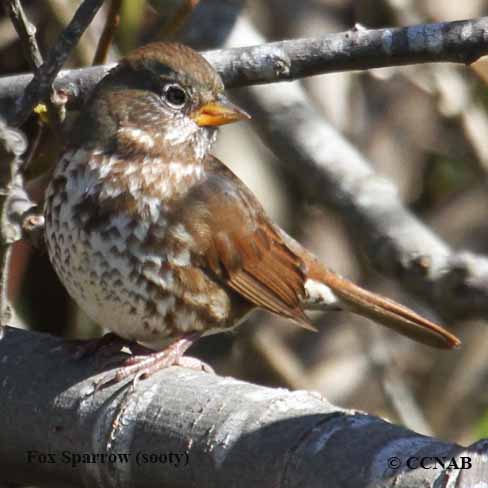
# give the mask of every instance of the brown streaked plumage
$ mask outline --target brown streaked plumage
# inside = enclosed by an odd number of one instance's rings
[[[228,102],[223,93],[223,84],[215,71],[198,53],[178,44],[155,43],[136,50],[124,59],[97,87],[72,132],[70,143],[59,162],[47,193],[45,208],[47,245],[51,261],[70,294],[92,319],[124,338],[161,351],[133,359],[117,373],[116,380],[132,372],[147,372],[179,361],[186,348],[201,335],[234,327],[252,310],[259,307],[289,319],[306,328],[313,328],[305,309],[346,309],[370,318],[416,340],[436,347],[449,348],[459,346],[459,340],[444,329],[403,306],[365,290],[337,275],[318,262],[314,256],[271,222],[250,190],[221,162],[210,154],[216,126],[247,118],[245,113]]]

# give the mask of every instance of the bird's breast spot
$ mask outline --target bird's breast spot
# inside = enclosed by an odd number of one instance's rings
[[[123,140],[125,139],[126,143],[131,144],[145,151],[149,150],[153,148],[155,144],[154,139],[149,133],[143,130],[138,128],[127,127],[123,127],[118,130],[118,136]]]
[[[171,129],[171,127],[165,132],[164,139],[164,143],[169,144],[180,144],[185,142],[191,134],[188,130],[184,130],[179,126],[177,126],[176,129]]]
[[[210,300],[208,296],[209,295],[208,291],[205,295],[207,297],[207,301],[206,305],[208,306],[210,314],[213,316],[215,320],[220,322],[225,320],[228,318],[231,311],[231,305],[229,296],[223,289],[217,289],[210,292]]]
[[[173,290],[173,281],[174,281],[172,273],[168,272],[162,272],[157,268],[153,266],[148,267],[144,265],[142,271],[142,276],[148,281],[158,286],[163,290]]]
[[[168,170],[170,174],[175,176],[181,178],[188,176],[200,176],[203,172],[203,168],[201,164],[190,163],[183,163],[176,161],[171,161],[168,166]]]
[[[150,226],[150,222],[146,220],[139,220],[133,231],[133,235],[141,242],[145,240],[147,236]]]
[[[184,310],[177,314],[176,319],[177,327],[178,331],[185,332],[193,331],[202,329],[204,324],[198,320],[197,314],[193,311],[188,311]]]
[[[191,264],[190,253],[188,249],[184,249],[186,250],[183,250],[178,253],[168,253],[167,258],[169,263],[174,266],[179,267],[189,266]]]
[[[157,198],[143,196],[141,205],[143,212],[145,209],[149,213],[150,219],[152,223],[158,223],[160,227],[164,219],[161,218],[161,201]]]
[[[183,224],[179,223],[172,227],[171,232],[171,236],[180,242],[188,246],[194,246],[194,241],[193,236],[189,233],[186,227]]]
[[[159,299],[156,303],[156,307],[160,318],[164,320],[164,317],[169,313],[173,311],[175,306],[175,297],[173,296],[169,296],[166,298]]]

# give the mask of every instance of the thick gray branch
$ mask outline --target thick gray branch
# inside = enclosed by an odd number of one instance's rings
[[[430,62],[452,62],[471,63],[488,52],[488,16],[476,20],[420,25],[409,27],[370,30],[360,26],[346,32],[334,34],[328,34],[316,39],[302,39],[277,42],[257,46],[253,48],[246,47],[231,49],[221,52],[210,52],[206,58],[221,72],[226,85],[233,87],[295,79],[324,73]]]
[[[119,487],[266,487],[273,486],[319,488],[374,486],[404,488],[435,486],[448,476],[453,486],[468,486],[488,478],[487,443],[482,441],[468,448],[422,436],[369,415],[335,408],[317,393],[266,388],[231,379],[179,368],[169,368],[138,384],[133,391],[127,386],[92,392],[94,359],[74,360],[68,355],[63,340],[45,335],[8,328],[0,344],[0,483],[13,482],[53,485],[57,482],[76,486]],[[438,456],[452,459],[460,468],[463,456],[470,459],[472,469],[406,469],[405,464],[408,457]],[[73,468],[74,454],[95,454],[129,455],[129,461],[81,463]],[[162,455],[157,462],[138,465],[144,456]],[[400,468],[392,469],[388,464],[391,457],[399,458]],[[48,464],[41,454],[51,453],[54,463]]]
[[[443,62],[470,63],[488,53],[488,16],[478,19],[444,23],[420,25],[410,27],[370,30],[363,28],[355,28],[346,32],[325,35],[318,38],[289,40],[242,48],[211,51],[205,53],[206,57],[218,70],[228,88],[289,80],[320,74],[348,70],[357,70],[389,66],[431,62]],[[97,67],[77,71],[66,87],[66,74],[56,83],[56,87],[67,89],[73,100],[83,97],[106,72],[108,67]],[[0,111],[8,110],[23,93],[30,78],[25,75],[0,79]],[[41,86],[38,80],[28,91],[29,99],[36,98]]]

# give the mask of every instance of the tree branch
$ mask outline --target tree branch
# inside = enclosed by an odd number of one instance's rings
[[[14,125],[19,126],[28,118],[36,104],[41,100],[46,98],[57,75],[73,48],[103,3],[103,0],[85,0],[79,7],[70,23],[62,33],[54,46],[48,53],[47,59],[36,72],[34,76],[27,86],[22,91],[23,95],[20,100],[20,104],[14,104],[17,108]]]
[[[99,40],[92,64],[95,65],[101,64],[106,62],[107,56],[115,34],[120,22],[120,12],[122,4],[122,0],[111,0],[107,14],[103,31]]]
[[[356,28],[345,32],[325,35],[318,38],[283,41],[248,47],[211,51],[203,53],[218,70],[228,88],[290,80],[321,74],[347,70],[357,70],[400,65],[433,62],[451,62],[468,64],[488,53],[488,16],[479,19],[396,28],[370,30],[363,28]],[[111,66],[106,66],[64,73],[56,83],[56,87],[68,90],[72,102],[80,102]],[[23,93],[30,79],[28,75],[0,78],[0,110],[8,109]],[[44,68],[29,89],[28,100],[43,98],[39,94],[52,79],[55,69]],[[46,64],[50,66],[60,53],[51,53]],[[87,4],[99,4],[102,0],[87,0]],[[27,112],[24,108],[18,119]],[[61,63],[55,62],[58,70]]]
[[[10,17],[19,36],[25,57],[29,63],[31,69],[34,70],[38,68],[43,62],[42,56],[35,36],[36,32],[36,28],[28,19],[19,0],[7,0],[5,3],[7,9]]]
[[[364,486],[404,487],[431,486],[448,477],[453,485],[462,478],[464,484],[485,480],[488,467],[486,440],[467,448],[422,436],[369,415],[334,407],[316,393],[265,388],[236,380],[179,368],[169,368],[139,382],[135,388],[117,386],[93,393],[92,386],[95,359],[73,360],[68,354],[63,339],[7,327],[4,339],[0,343],[0,395],[2,399],[2,414],[0,418],[0,482],[36,483],[68,483],[73,486],[126,487],[196,486],[203,487],[244,487],[297,486],[316,487],[341,488]],[[471,469],[406,469],[407,458],[442,456],[461,467],[463,456],[470,459]],[[74,456],[81,453],[114,455],[129,454],[128,461],[107,462],[98,461],[87,463]],[[160,456],[157,462],[138,465],[144,456]],[[55,463],[42,462],[42,454],[50,454]],[[396,470],[391,467],[393,457],[398,458],[400,465]],[[72,461],[80,462],[75,468]]]
[[[24,55],[32,70],[35,71],[43,64],[43,58],[35,36],[36,28],[28,19],[24,11],[20,0],[7,0],[6,5],[12,22],[19,36],[24,51]],[[64,118],[64,108],[62,104],[63,100],[57,96],[55,91],[51,85],[48,94],[43,98],[48,109],[47,115],[55,137],[59,137],[62,132],[62,122]],[[41,123],[39,124],[36,137],[33,145],[31,145],[30,152],[32,156],[37,149],[37,147],[44,131]]]
[[[309,76],[340,71],[359,70],[391,66],[432,62],[452,62],[469,64],[488,52],[486,38],[488,31],[488,16],[480,19],[374,30],[358,26],[346,32],[334,34],[328,34],[316,39],[297,39],[270,43],[251,47],[236,48],[214,53],[210,52],[207,58],[221,74],[227,86],[235,87],[297,79]]]

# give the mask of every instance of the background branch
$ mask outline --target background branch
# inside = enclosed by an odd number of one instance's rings
[[[260,45],[253,48],[244,47],[227,50],[223,53],[210,53],[207,57],[222,75],[226,85],[234,87],[296,79],[319,74],[341,71],[357,70],[431,62],[458,62],[469,64],[488,52],[488,48],[485,39],[488,28],[488,16],[479,19],[396,28],[380,29],[369,29],[359,26],[345,32],[334,34],[328,34],[316,39],[297,39]]]
[[[27,86],[26,86],[14,117],[15,121],[14,125],[20,125],[28,118],[36,104],[47,96],[58,73],[75,45],[103,3],[103,0],[85,0],[79,7],[70,23],[62,33],[54,46],[48,53],[46,61],[36,72],[34,76]]]
[[[111,0],[109,9],[106,18],[104,28],[100,37],[92,64],[95,65],[106,63],[107,56],[120,20],[120,12],[122,4],[122,0]]]
[[[7,0],[5,4],[15,28],[19,36],[24,52],[24,56],[28,61],[32,70],[37,69],[43,62],[42,56],[37,43],[35,35],[36,33],[36,28],[28,19],[19,0]]]
[[[73,486],[126,487],[159,486],[240,487],[301,486],[322,488],[326,479],[328,488],[340,487],[377,486],[392,487],[433,486],[448,476],[453,485],[461,481],[466,486],[486,479],[488,467],[486,441],[481,441],[467,448],[422,436],[369,415],[334,407],[316,393],[265,388],[236,380],[179,368],[169,368],[138,384],[134,390],[127,386],[110,388],[93,394],[92,385],[95,360],[71,360],[64,340],[45,335],[8,328],[0,344],[0,395],[2,399],[2,414],[0,418],[0,482],[41,483],[67,483]],[[461,456],[470,457],[471,469],[406,469],[405,462],[411,456],[444,456],[461,466]],[[79,463],[75,469],[63,456],[63,450],[71,455],[83,453],[131,454],[130,463]],[[178,453],[185,462],[137,464],[136,455],[139,451],[149,455]],[[29,456],[29,451],[54,454],[55,464],[41,463],[37,453]],[[400,467],[392,470],[387,463],[394,455],[399,459]]]
[[[35,72],[43,63],[43,58],[36,39],[36,28],[28,19],[24,11],[20,0],[7,0],[6,5],[12,22],[19,36],[24,51],[24,55],[31,68]],[[57,94],[51,85],[47,94],[43,99],[48,109],[47,114],[49,122],[53,130],[50,134],[58,138],[62,132],[62,122],[64,118],[64,112],[61,99],[55,95]],[[28,162],[36,151],[44,132],[43,122],[39,121],[36,137],[31,145],[27,159]]]

